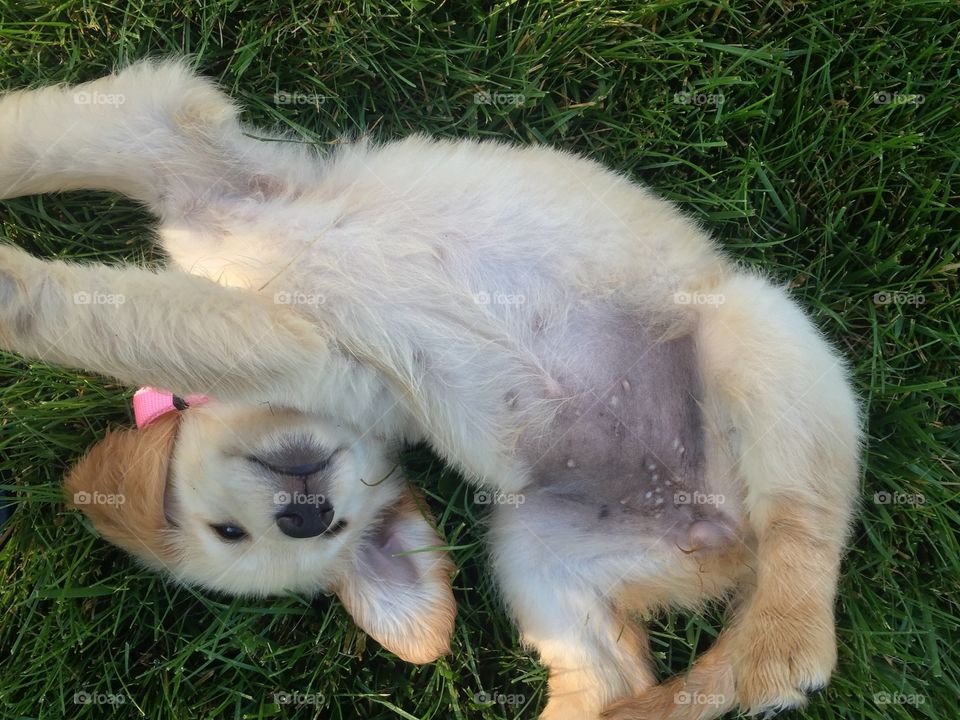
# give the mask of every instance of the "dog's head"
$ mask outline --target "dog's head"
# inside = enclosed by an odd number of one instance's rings
[[[441,544],[420,500],[398,476],[385,445],[332,422],[290,410],[212,403],[161,417],[143,428],[114,430],[73,467],[66,480],[67,499],[86,514],[102,535],[154,568],[167,570],[179,581],[237,595],[267,596],[288,592],[334,591],[360,626],[387,648],[410,662],[429,662],[448,651],[456,610],[450,584],[452,565],[444,551],[428,550]]]

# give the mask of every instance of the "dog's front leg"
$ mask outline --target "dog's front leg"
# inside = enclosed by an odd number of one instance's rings
[[[161,62],[143,61],[112,75],[76,86],[56,86],[0,94],[0,198],[81,189],[98,189],[122,193],[141,201],[159,216],[174,217],[204,209],[206,200],[234,196],[261,198],[279,194],[283,189],[313,176],[317,166],[300,145],[251,139],[239,122],[237,106],[208,79],[197,76],[184,62],[170,61]]]
[[[132,385],[149,384],[179,393],[202,392],[224,399],[289,401],[297,407],[305,379],[330,356],[327,345],[314,326],[294,312],[252,292],[224,287],[199,277],[172,270],[153,272],[141,268],[71,264],[37,259],[11,245],[0,245],[0,347],[28,358],[103,374]]]

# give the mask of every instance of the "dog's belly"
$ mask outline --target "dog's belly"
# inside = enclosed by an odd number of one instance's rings
[[[586,530],[649,534],[693,549],[723,544],[730,534],[731,525],[721,509],[722,498],[707,491],[704,423],[700,403],[702,392],[693,337],[689,334],[671,338],[638,317],[602,306],[592,306],[572,315],[558,328],[537,342],[539,353],[556,386],[558,408],[547,430],[524,438],[521,452],[532,473],[527,501],[551,510],[559,522]]]

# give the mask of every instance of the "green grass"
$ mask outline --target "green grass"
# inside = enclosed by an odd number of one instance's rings
[[[108,5],[68,0],[53,4],[0,0],[0,88],[91,79],[143,55],[186,52],[248,106],[247,119],[294,129],[320,144],[367,133],[384,140],[419,131],[454,137],[492,137],[553,144],[587,153],[647,183],[701,219],[736,258],[794,286],[796,295],[851,361],[870,423],[861,512],[843,572],[838,610],[840,660],[834,682],[796,718],[952,718],[958,715],[958,449],[960,445],[958,312],[960,123],[960,10],[953,1],[928,1],[563,3],[372,2],[215,1],[198,8],[159,0]],[[327,598],[240,602],[171,587],[92,535],[79,513],[64,511],[58,486],[66,467],[112,423],[130,423],[129,390],[97,378],[0,355],[0,486],[16,492],[17,509],[0,556],[0,717],[111,717],[534,718],[543,701],[544,671],[521,647],[496,597],[480,537],[482,520],[468,490],[421,449],[408,454],[407,465],[427,490],[460,570],[454,582],[460,610],[452,656],[421,669],[406,665],[364,638],[337,603]],[[100,193],[24,198],[0,204],[0,236],[37,254],[107,261],[157,261],[150,243],[150,220],[129,201]],[[653,644],[661,673],[680,671],[710,641],[719,619],[671,615],[655,626]],[[123,706],[76,705],[75,692],[125,695]],[[479,707],[473,697],[481,691],[525,696],[522,704]],[[312,693],[319,705],[275,705],[274,692]],[[323,103],[275,105],[276,92],[323,95]],[[476,93],[524,95],[523,104],[475,104]],[[877,492],[921,494],[923,504],[875,502]],[[923,95],[923,103],[876,103],[878,92]],[[682,104],[675,93],[702,93],[705,104]],[[877,303],[876,293],[898,293],[897,302]]]

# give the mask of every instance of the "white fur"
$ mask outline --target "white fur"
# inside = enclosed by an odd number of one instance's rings
[[[101,188],[135,196],[160,217],[159,238],[174,267],[155,274],[138,268],[82,267],[36,260],[0,247],[0,346],[24,355],[101,372],[132,384],[154,384],[182,393],[207,392],[221,401],[255,406],[265,400],[350,429],[380,447],[425,440],[470,479],[508,493],[523,492],[531,472],[517,448],[553,418],[560,383],[550,368],[561,361],[589,378],[591,362],[567,322],[586,307],[599,313],[614,305],[696,337],[708,431],[709,488],[731,497],[730,515],[752,539],[744,542],[763,584],[769,520],[783,507],[803,507],[811,533],[827,546],[818,613],[831,616],[835,567],[853,508],[859,438],[858,413],[842,364],[783,290],[732,265],[695,223],[645,189],[585,159],[552,149],[414,137],[386,145],[356,144],[316,157],[294,144],[256,141],[244,135],[231,102],[180,63],[143,63],[88,85],[8,94],[0,104],[0,164],[0,197],[83,188]],[[740,576],[662,545],[629,552],[600,537],[573,540],[557,529],[498,507],[492,543],[504,596],[524,635],[551,668],[552,699],[543,718],[594,718],[609,702],[642,692],[655,681],[645,665],[643,635],[616,598],[647,582],[650,606],[723,595]],[[827,680],[830,659],[805,673],[760,700],[764,706],[801,703],[803,683]],[[122,293],[125,304],[76,306],[69,299],[78,291]],[[121,105],[75,105],[77,91],[124,97]],[[722,304],[677,304],[677,293],[719,296]],[[268,591],[291,580],[250,567]],[[214,568],[198,563],[189,578],[203,582]],[[511,391],[526,399],[518,412],[503,400]],[[810,593],[780,576],[783,593]],[[746,642],[740,656],[745,667],[754,659]],[[737,697],[748,710],[755,698]]]

